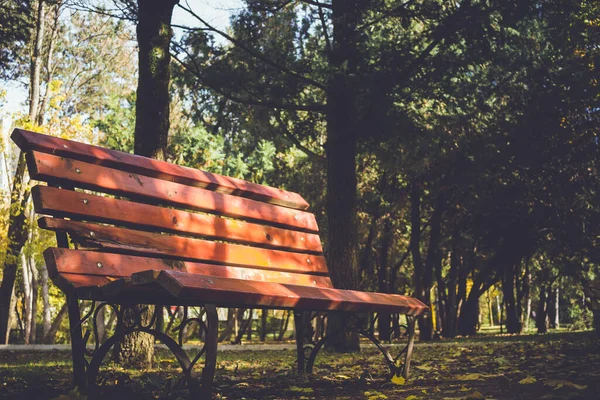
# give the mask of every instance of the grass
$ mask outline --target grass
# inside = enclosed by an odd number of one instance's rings
[[[408,399],[412,400],[437,399],[597,399],[600,392],[600,339],[591,332],[577,333],[557,333],[546,335],[509,336],[485,335],[472,339],[466,338],[450,341],[418,344],[415,349],[411,379],[404,384],[396,384],[389,379],[383,359],[374,348],[351,354],[320,353],[314,374],[308,377],[299,376],[294,372],[295,354],[290,350],[254,351],[224,351],[219,353],[215,399]],[[4,351],[0,353],[0,399],[83,399],[87,397],[71,389],[70,353],[61,351],[48,352]],[[129,399],[186,398],[187,392],[182,386],[177,362],[164,351],[157,351],[156,368],[149,371],[125,370],[113,366],[103,369],[103,386],[93,398]]]

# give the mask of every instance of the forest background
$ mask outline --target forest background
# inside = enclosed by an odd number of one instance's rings
[[[483,327],[501,325],[507,333],[544,332],[551,328],[600,329],[600,276],[598,241],[600,237],[599,158],[600,3],[592,1],[346,1],[255,1],[245,1],[231,11],[230,24],[214,24],[202,5],[172,2],[183,19],[169,22],[176,35],[170,40],[169,118],[168,139],[160,149],[165,159],[179,164],[296,191],[306,197],[318,219],[335,286],[411,295],[432,306],[433,313],[419,321],[420,339],[474,334]],[[133,1],[99,2],[70,0],[0,1],[0,60],[2,132],[0,228],[0,325],[5,343],[61,343],[69,340],[64,297],[49,281],[41,253],[55,238],[37,228],[28,192],[29,183],[21,156],[7,138],[14,126],[131,152],[135,147],[139,4]],[[252,313],[229,309],[221,339],[238,341],[252,326]],[[256,320],[259,339],[264,339],[271,321],[281,330],[287,316],[271,312]],[[399,327],[397,317],[378,315],[379,337],[385,340]],[[28,93],[24,110],[14,111],[14,88],[19,85]]]

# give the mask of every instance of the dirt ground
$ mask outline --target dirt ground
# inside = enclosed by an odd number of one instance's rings
[[[411,377],[406,383],[390,381],[382,356],[374,349],[367,349],[357,354],[331,354],[324,352],[318,356],[314,374],[307,378],[294,374],[295,354],[290,350],[248,351],[229,351],[219,352],[215,399],[365,399],[369,400],[390,399],[422,400],[429,399],[465,400],[480,399],[600,399],[600,339],[591,332],[516,337],[512,336],[480,338],[417,344],[413,360]],[[69,352],[0,351],[0,399],[74,399],[99,398],[126,399],[187,398],[187,391],[183,389],[175,360],[162,351],[158,353],[156,368],[150,371],[131,371],[108,366],[102,376],[104,385],[95,395],[86,396],[72,389]]]

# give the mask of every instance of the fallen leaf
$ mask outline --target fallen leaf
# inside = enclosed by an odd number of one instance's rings
[[[481,379],[481,375],[476,373],[472,373],[470,374],[460,375],[456,377],[457,380],[466,381],[480,380]]]
[[[393,383],[397,385],[404,385],[406,382],[405,378],[401,376],[395,375],[391,378],[392,383]]]
[[[466,399],[469,400],[474,400],[485,399],[485,395],[484,397],[480,392],[476,391],[472,393],[468,395],[467,395]]]
[[[527,377],[517,382],[520,384],[532,384],[538,381],[533,377]]]
[[[565,380],[546,380],[545,385],[553,387],[555,390],[563,387],[567,387],[574,388],[579,390],[583,390],[587,388],[589,386],[585,385],[579,385],[569,381]]]
[[[315,391],[311,388],[303,388],[296,386],[292,386],[288,389],[293,392],[308,393],[312,393]]]

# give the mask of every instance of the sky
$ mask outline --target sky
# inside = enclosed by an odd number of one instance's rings
[[[243,4],[242,0],[180,0],[182,5],[188,6],[197,14],[208,22],[220,29],[225,29],[229,24],[229,18],[232,13],[242,8]],[[26,112],[27,108],[26,104],[27,98],[27,89],[22,82],[4,82],[0,81],[0,89],[4,89],[7,93],[5,106],[1,107],[2,114],[8,115],[17,112]],[[195,19],[186,12],[177,7],[175,7],[172,22],[177,25],[194,26],[199,24]]]

